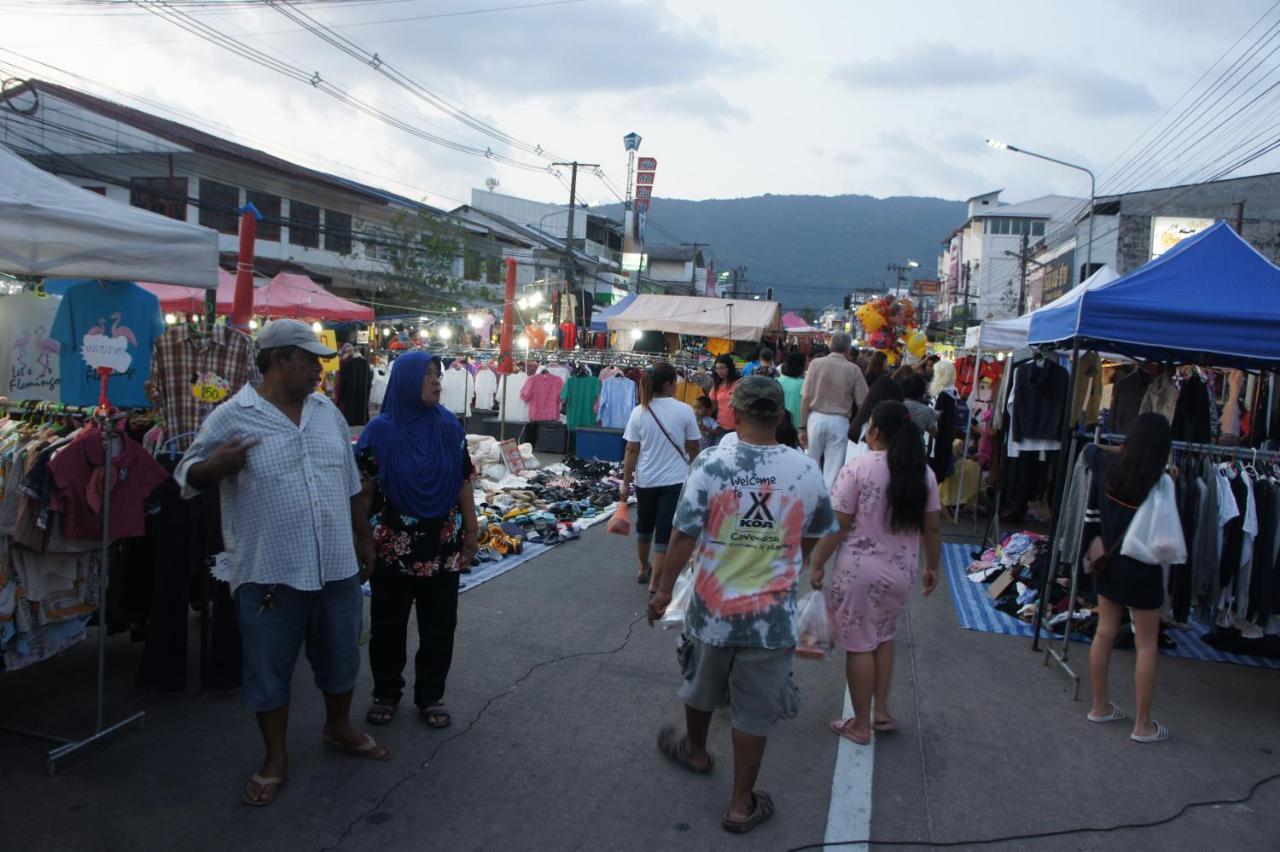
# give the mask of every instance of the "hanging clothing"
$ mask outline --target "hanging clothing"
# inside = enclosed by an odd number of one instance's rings
[[[474,393],[475,379],[461,362],[455,362],[454,366],[442,371],[442,388],[440,404],[455,414],[470,416],[471,412],[471,403]]]
[[[373,376],[368,362],[363,356],[356,354],[341,361],[339,366],[337,403],[350,426],[364,426],[369,420],[369,408]]]
[[[530,421],[558,421],[560,412],[560,394],[563,388],[563,382],[559,376],[547,371],[538,373],[528,379],[521,390],[520,397],[528,406]]]
[[[111,484],[105,481],[106,449],[102,432],[96,427],[84,429],[79,437],[48,462],[48,470],[57,488],[56,499],[65,513],[67,537],[83,540],[101,539],[103,529],[103,513],[106,491],[110,491],[110,540],[145,536],[145,502],[155,488],[170,477],[168,472],[136,442],[122,434],[112,434]]]
[[[585,427],[592,427],[596,425],[595,404],[601,388],[601,383],[597,377],[589,374],[572,376],[564,386],[560,396],[566,401],[567,429],[574,430]]]
[[[625,428],[632,411],[637,405],[637,388],[635,383],[624,376],[619,375],[607,380],[602,384],[599,401],[598,417],[600,425],[605,428],[616,429]]]
[[[59,402],[61,392],[60,343],[50,335],[61,301],[60,297],[27,292],[21,292],[0,298],[0,379],[0,395],[14,399]]]
[[[1184,381],[1178,395],[1171,424],[1173,440],[1197,443],[1209,443],[1212,438],[1212,414],[1207,386],[1197,374],[1193,374]]]
[[[1019,367],[1014,379],[1013,400],[1014,410],[1013,436],[1015,440],[1034,439],[1056,439],[1060,437],[1070,378],[1068,371],[1063,367],[1047,359],[1033,360]]]
[[[1112,393],[1112,400],[1109,424],[1110,431],[1120,434],[1127,434],[1140,411],[1142,403],[1151,380],[1147,371],[1135,366],[1125,375],[1114,383]]]
[[[1071,412],[1071,426],[1074,427],[1081,423],[1090,428],[1097,423],[1100,409],[1102,384],[1101,361],[1097,352],[1087,352],[1080,356],[1076,365],[1077,377]]]
[[[509,422],[527,422],[529,418],[528,406],[521,397],[521,392],[528,377],[522,370],[514,373],[499,377],[498,391],[499,401],[499,416]]]
[[[1178,389],[1167,373],[1162,373],[1152,380],[1144,395],[1138,413],[1158,412],[1172,422],[1176,406],[1178,394]]]
[[[181,452],[189,447],[204,420],[215,407],[235,394],[257,375],[254,346],[248,335],[217,324],[207,335],[195,334],[189,326],[176,326],[170,329],[156,342],[153,350],[151,375],[147,388],[151,401],[162,411],[169,446]]]
[[[482,366],[475,375],[475,408],[488,411],[494,409],[495,398],[497,393],[499,376],[494,370],[487,366]]]
[[[158,298],[132,282],[91,280],[71,287],[63,297],[49,336],[60,343],[61,403],[91,407],[98,403],[101,383],[96,370],[84,362],[83,347],[87,344],[111,353],[114,371],[108,382],[108,395],[111,402],[120,407],[148,407],[145,385],[150,377],[153,344],[166,332]]]
[[[692,407],[696,404],[698,398],[704,395],[701,387],[691,382],[681,378],[677,383],[674,398]]]

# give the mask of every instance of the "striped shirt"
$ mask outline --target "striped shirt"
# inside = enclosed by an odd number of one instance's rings
[[[207,460],[217,446],[236,438],[256,438],[262,442],[249,451],[247,463],[239,473],[220,482],[221,519],[225,550],[228,556],[232,591],[244,582],[285,585],[301,590],[318,590],[327,582],[345,579],[358,572],[351,520],[350,498],[360,491],[361,485],[350,441],[350,431],[342,414],[327,398],[313,394],[306,399],[299,427],[277,407],[260,396],[252,385],[246,385],[238,394],[211,412],[173,475],[188,500],[199,492],[186,479],[192,465]]]

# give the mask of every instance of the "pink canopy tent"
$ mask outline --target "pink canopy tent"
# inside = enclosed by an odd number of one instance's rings
[[[786,333],[791,334],[819,333],[820,330],[810,325],[802,318],[793,312],[787,312],[782,315],[781,322]]]
[[[271,318],[286,317],[313,320],[355,321],[372,322],[374,318],[374,309],[334,296],[307,276],[281,272],[265,285],[254,290],[253,313]],[[139,283],[142,287],[160,298],[161,309],[167,312],[203,313],[205,291],[200,289],[153,283]],[[218,269],[217,314],[230,316],[234,297],[235,276],[227,271]]]

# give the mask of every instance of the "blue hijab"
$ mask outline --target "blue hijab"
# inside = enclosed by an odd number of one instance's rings
[[[378,462],[380,483],[386,496],[398,512],[421,519],[445,518],[456,506],[463,482],[462,454],[465,450],[465,435],[455,415],[442,405],[428,406],[421,399],[422,384],[432,363],[440,360],[423,352],[409,352],[397,358],[393,364],[381,414],[364,428],[356,448],[356,453],[371,447]]]

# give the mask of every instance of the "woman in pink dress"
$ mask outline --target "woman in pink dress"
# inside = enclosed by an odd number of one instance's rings
[[[939,518],[941,505],[936,477],[928,467],[921,433],[901,401],[884,401],[874,408],[866,438],[870,451],[843,466],[833,488],[832,498],[840,529],[819,541],[811,560],[811,583],[816,590],[824,587],[824,564],[839,547],[832,579],[825,592],[837,644],[847,652],[846,673],[855,716],[831,722],[832,731],[856,744],[869,744],[872,730],[887,732],[897,727],[888,705],[898,619],[915,583],[922,542],[925,550],[923,592],[926,597],[937,587],[941,545]]]

